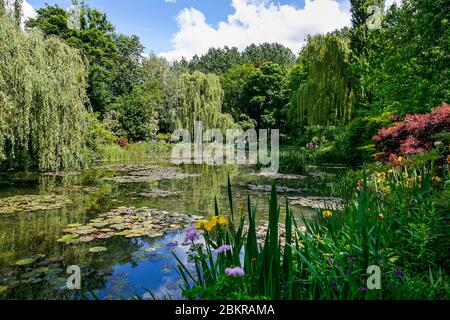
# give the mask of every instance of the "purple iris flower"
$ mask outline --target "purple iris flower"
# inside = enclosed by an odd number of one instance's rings
[[[361,294],[365,295],[367,291],[368,290],[364,287],[363,287],[360,289],[361,293]]]
[[[199,239],[199,235],[197,229],[194,227],[190,227],[186,229],[186,237],[185,242],[193,242]]]
[[[229,268],[225,269],[225,274],[232,277],[241,277],[245,275],[245,271],[240,267],[235,267],[237,268]]]
[[[331,284],[335,287],[337,286],[337,281],[338,280],[334,279]]]
[[[328,258],[328,260],[327,260],[329,264],[333,264],[334,263],[334,259],[332,258]]]
[[[398,279],[402,279],[403,277],[403,275],[402,270],[399,269],[395,271],[395,275],[396,275]]]

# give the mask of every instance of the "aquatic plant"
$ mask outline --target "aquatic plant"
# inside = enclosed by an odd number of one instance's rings
[[[85,112],[87,72],[85,62],[77,49],[72,48],[56,37],[44,37],[38,30],[31,30],[25,34],[7,17],[0,16],[0,95],[0,164],[19,169],[36,168],[44,172],[70,168],[79,168],[84,166],[88,161],[85,135],[86,131],[84,117]]]
[[[381,152],[376,156],[378,161],[392,162],[396,163],[400,156],[409,156],[425,152],[431,150],[435,145],[436,139],[435,135],[444,132],[450,131],[450,104],[444,103],[439,107],[434,109],[431,113],[425,114],[407,115],[404,121],[394,126],[380,130],[378,135],[373,138],[376,143],[378,148]]]

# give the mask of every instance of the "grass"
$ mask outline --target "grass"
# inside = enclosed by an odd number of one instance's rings
[[[136,143],[130,144],[123,148],[116,144],[110,145],[101,145],[97,146],[99,157],[101,161],[127,161],[141,157],[145,157],[157,153],[165,153],[170,152],[172,147],[170,144],[160,141],[154,142],[148,142]]]

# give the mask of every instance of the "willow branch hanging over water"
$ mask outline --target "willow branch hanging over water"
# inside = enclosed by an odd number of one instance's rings
[[[332,35],[320,35],[308,38],[308,42],[301,54],[299,61],[300,69],[303,73],[303,79],[295,95],[294,103],[291,106],[290,114],[300,125],[330,125],[344,123],[348,122],[351,118],[354,95],[352,88],[351,51],[346,41],[338,36]]]
[[[5,15],[0,18],[0,165],[10,167],[24,169],[35,167],[42,171],[55,171],[61,169],[82,167],[86,161],[84,114],[86,97],[86,80],[87,74],[85,64],[77,50],[71,48],[55,37],[44,38],[38,31],[33,30],[25,34]]]

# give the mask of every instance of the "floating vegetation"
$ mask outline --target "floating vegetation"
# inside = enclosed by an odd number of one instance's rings
[[[66,278],[64,274],[64,270],[61,265],[61,261],[60,257],[53,257],[44,261],[45,255],[39,254],[29,257],[28,257],[17,260],[12,266],[13,269],[7,268],[0,271],[0,294],[11,288],[23,285],[37,284],[43,282],[45,282],[54,288],[59,289],[66,285]],[[41,266],[45,264],[47,266]]]
[[[127,164],[123,165],[117,165],[113,166],[101,167],[102,170],[109,171],[114,171],[124,173],[127,175],[121,175],[113,177],[104,178],[104,180],[109,181],[120,183],[142,183],[152,181],[156,181],[176,179],[184,179],[201,176],[198,174],[184,173],[177,167],[163,167],[154,165],[136,164]]]
[[[143,208],[130,208],[122,207],[108,213],[100,214],[98,218],[91,220],[86,225],[76,224],[69,225],[64,231],[66,235],[59,239],[58,242],[69,244],[74,244],[91,242],[95,240],[108,239],[114,237],[123,237],[128,238],[145,237],[154,238],[163,236],[165,232],[172,230],[178,230],[201,219],[199,216],[188,216],[172,212],[160,211],[155,209]]]
[[[302,180],[307,178],[306,176],[291,174],[286,174],[267,172],[257,172],[259,173],[254,173],[251,175],[259,177],[274,179],[287,180]]]
[[[80,243],[79,235],[75,234],[69,234],[65,235],[61,238],[56,241],[58,242],[68,244],[76,244]]]
[[[77,192],[81,191],[89,193],[90,192],[94,192],[98,190],[98,188],[96,187],[85,186],[73,185],[75,186],[61,187],[56,187],[54,190],[54,192],[59,193],[68,193]]]
[[[138,193],[138,195],[142,197],[153,198],[162,198],[175,197],[180,195],[182,193],[180,192],[174,192],[166,190],[156,189],[152,189],[152,190],[148,192]]]
[[[37,259],[38,258],[33,257],[31,258],[27,258],[18,260],[15,264],[18,266],[24,266],[33,264]]]
[[[77,176],[81,174],[80,172],[48,172],[43,174],[44,176],[57,177],[70,177]]]
[[[20,195],[1,199],[0,208],[0,212],[5,214],[26,211],[38,211],[59,209],[67,205],[72,204],[71,200],[64,197],[65,196],[51,195]]]
[[[343,199],[339,198],[329,197],[289,197],[290,204],[294,206],[309,207],[315,209],[332,209],[339,210],[343,208],[344,203]]]
[[[126,173],[130,172],[135,171],[149,170],[153,168],[160,168],[159,166],[146,164],[144,163],[136,163],[132,164],[122,164],[110,165],[97,167],[94,169],[105,171],[110,171]]]
[[[272,186],[270,185],[261,185],[249,184],[246,186],[249,190],[253,191],[260,192],[271,192]],[[297,189],[284,186],[277,186],[277,192],[280,193],[301,193],[307,191],[307,189]]]
[[[309,175],[309,176],[317,178],[328,177],[335,177],[336,175],[336,174],[321,172],[312,172],[307,174]]]

